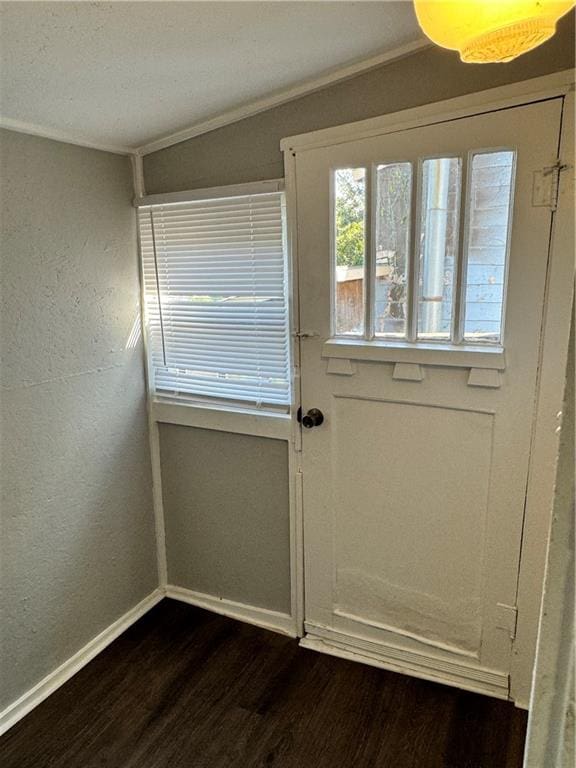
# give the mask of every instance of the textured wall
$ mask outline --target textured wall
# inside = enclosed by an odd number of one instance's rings
[[[390,64],[385,65],[230,125],[149,155],[144,160],[145,185],[148,193],[158,193],[276,178],[284,175],[282,157],[279,146],[281,138],[288,136],[385,114],[574,67],[574,12],[560,20],[556,36],[546,44],[508,64],[482,65],[462,64],[455,52],[432,47]]]
[[[41,679],[157,587],[150,469],[141,346],[126,347],[138,311],[139,287],[130,168],[127,158],[7,131],[0,132],[2,241],[0,378],[1,388],[1,610],[1,709]]]
[[[164,424],[160,428],[160,439],[169,583],[212,595],[286,613],[290,612],[288,476],[287,443],[279,440]]]

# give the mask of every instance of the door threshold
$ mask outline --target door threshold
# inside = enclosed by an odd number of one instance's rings
[[[328,629],[318,627],[321,635],[309,631],[300,641],[300,645],[304,648],[398,673],[505,700],[509,700],[509,675],[500,672],[467,665],[462,663],[410,651],[383,643],[368,641]]]

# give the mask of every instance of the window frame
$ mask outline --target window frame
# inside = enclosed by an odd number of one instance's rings
[[[289,227],[284,178],[169,193],[137,196],[133,202],[136,210],[156,206],[276,193],[281,194],[282,226],[282,237],[284,256],[284,291],[287,316],[286,332],[288,379],[288,402],[282,405],[252,402],[183,392],[171,394],[154,388],[155,368],[152,356],[146,306],[146,292],[144,276],[144,264],[139,227],[137,221],[137,230],[143,323],[144,350],[147,374],[147,386],[151,416],[156,419],[156,414],[172,414],[172,418],[164,419],[172,423],[180,423],[177,412],[189,414],[182,419],[203,424],[205,419],[226,425],[235,419],[248,420],[252,423],[268,423],[271,434],[283,438],[286,428],[283,423],[289,421],[294,408],[294,372],[293,315],[294,301]],[[198,418],[190,416],[194,412],[198,413]]]
[[[514,212],[517,162],[517,147],[506,146],[470,148],[466,153],[425,154],[415,159],[395,158],[354,165],[338,165],[330,168],[330,261],[331,271],[330,338],[324,344],[324,357],[344,357],[379,361],[404,359],[416,362],[431,362],[431,352],[455,353],[453,365],[466,367],[462,361],[477,353],[475,367],[504,368],[506,302]],[[473,159],[476,155],[500,153],[512,152],[512,164],[505,251],[503,292],[500,319],[500,334],[498,340],[481,339],[471,340],[465,337],[466,298],[470,221],[471,215],[470,204]],[[420,261],[419,245],[422,228],[422,205],[423,169],[425,161],[452,158],[460,160],[460,185],[457,211],[458,233],[452,296],[450,339],[418,339],[418,316]],[[406,334],[404,338],[374,334],[376,264],[375,241],[377,194],[377,168],[382,165],[399,165],[409,162],[412,168],[406,297]],[[365,215],[364,300],[364,334],[336,334],[336,209],[335,180],[337,171],[349,169],[365,171]],[[372,352],[359,353],[361,346],[371,348]],[[397,355],[402,350],[413,350],[409,355]],[[346,348],[350,354],[342,354]]]

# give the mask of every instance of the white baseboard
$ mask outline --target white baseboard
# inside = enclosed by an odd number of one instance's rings
[[[169,585],[166,589],[166,596],[222,615],[291,637],[297,637],[296,624],[295,619],[290,615],[225,599],[183,588]]]
[[[72,677],[82,668],[155,605],[163,599],[165,592],[161,589],[157,589],[95,637],[76,653],[0,713],[0,735],[4,733],[27,714]]]
[[[387,670],[502,699],[508,699],[509,683],[508,675],[458,661],[440,658],[432,654],[421,652],[416,653],[403,648],[348,635],[317,625],[306,623],[307,634],[299,643],[303,647],[339,657],[356,661]]]

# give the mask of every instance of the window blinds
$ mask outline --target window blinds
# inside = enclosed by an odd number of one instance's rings
[[[149,354],[156,394],[164,396],[188,396],[246,403],[255,406],[287,406],[290,401],[290,388],[287,275],[283,230],[283,193],[275,192],[145,206],[138,208]]]

